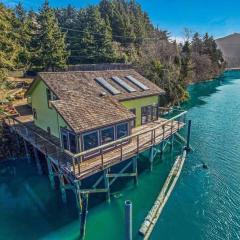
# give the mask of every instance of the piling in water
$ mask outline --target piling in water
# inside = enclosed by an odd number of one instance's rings
[[[126,200],[125,203],[125,240],[132,240],[132,202],[130,200]]]

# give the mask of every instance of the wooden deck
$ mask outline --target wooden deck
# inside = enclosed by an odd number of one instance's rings
[[[112,166],[133,157],[155,145],[157,145],[169,138],[175,133],[185,126],[184,120],[186,112],[182,112],[181,114],[169,120],[161,118],[156,121],[133,129],[132,135],[127,137],[81,153],[75,155],[67,151],[63,151],[60,146],[60,142],[57,138],[47,134],[47,133],[33,124],[32,115],[27,114],[14,117],[15,118],[8,118],[6,122],[15,132],[49,158],[51,161],[62,169],[64,173],[69,175],[76,179],[82,179],[87,177]],[[98,151],[99,155],[86,160],[86,156],[95,152]],[[113,148],[115,149],[106,151],[106,149]]]
[[[179,123],[176,121],[167,123],[166,125],[163,125],[166,119],[160,119],[156,121],[139,127],[138,127],[133,130],[133,137],[130,137],[129,142],[121,144],[121,142],[117,144],[116,142],[111,145],[116,148],[111,151],[104,153],[104,150],[102,150],[101,154],[86,161],[82,161],[79,165],[75,164],[74,170],[77,177],[81,179],[86,177],[94,173],[102,170],[109,167],[135,156],[139,153],[143,152],[150,148],[151,146],[160,144],[164,140],[168,139],[170,137],[180,129],[184,126],[184,123]],[[152,129],[156,129],[155,132],[155,138],[153,133]],[[164,129],[161,127],[164,126]]]

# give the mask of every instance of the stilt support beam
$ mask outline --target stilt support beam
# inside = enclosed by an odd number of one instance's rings
[[[62,198],[63,203],[66,203],[67,201],[66,190],[65,186],[64,175],[63,176],[62,172],[60,172],[59,177],[60,183],[60,187]]]
[[[55,185],[54,174],[51,161],[47,155],[46,157],[48,170],[48,174],[50,182],[52,189],[55,189]],[[61,186],[61,183],[60,184]]]
[[[153,169],[153,165],[154,155],[154,146],[152,146],[150,150],[149,163],[150,161],[150,171],[154,170]]]
[[[77,206],[79,210],[79,223],[80,239],[84,239],[86,230],[86,223],[88,211],[88,193],[81,193],[80,188],[80,182],[76,181],[75,184],[76,190],[76,194]]]
[[[109,169],[105,169],[107,170],[104,170],[104,186],[106,190],[107,188],[106,197],[107,201],[110,202],[110,188],[109,179],[107,175],[108,175]]]
[[[37,149],[34,147],[33,148],[35,161],[36,161],[37,170],[39,175],[42,175],[43,174],[42,167],[40,163],[40,161]]]
[[[27,143],[23,138],[25,152],[27,159],[27,161],[30,165],[31,161],[31,157]]]

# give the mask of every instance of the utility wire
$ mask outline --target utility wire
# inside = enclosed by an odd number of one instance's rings
[[[166,38],[154,37],[134,37],[119,35],[112,35],[112,37],[125,39],[138,40],[163,40]],[[64,32],[68,34],[69,32],[70,31],[84,33],[89,33],[93,35],[105,36],[104,35],[106,34],[102,33],[92,32],[76,29],[68,28],[64,27],[60,27],[60,29],[67,30],[67,32]],[[70,38],[72,36],[65,36]]]

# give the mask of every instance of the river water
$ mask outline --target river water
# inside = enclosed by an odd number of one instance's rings
[[[176,240],[208,239],[213,240],[240,239],[240,92],[240,71],[225,72],[227,73],[217,79],[204,83],[196,84],[189,87],[191,99],[183,105],[188,111],[188,118],[192,120],[192,136],[191,141],[194,151],[189,155],[177,184],[152,234],[151,239]],[[78,239],[79,228],[78,217],[74,197],[70,192],[68,195],[68,204],[64,205],[61,201],[59,190],[52,190],[46,175],[38,176],[34,162],[28,165],[25,159],[19,159],[13,162],[0,163],[0,239],[6,240],[17,239]],[[124,212],[123,205],[126,198],[133,201],[133,213],[134,239],[140,239],[137,232],[145,216],[151,207],[177,154],[179,149],[176,147],[173,153],[165,154],[163,161],[157,159],[152,173],[145,169],[149,166],[143,158],[140,164],[141,170],[138,187],[134,185],[132,180],[117,182],[112,190],[111,203],[99,202],[97,194],[90,199],[90,207],[87,221],[86,240],[100,239],[109,240],[119,240],[124,239]],[[201,167],[204,161],[208,166],[207,171]]]

